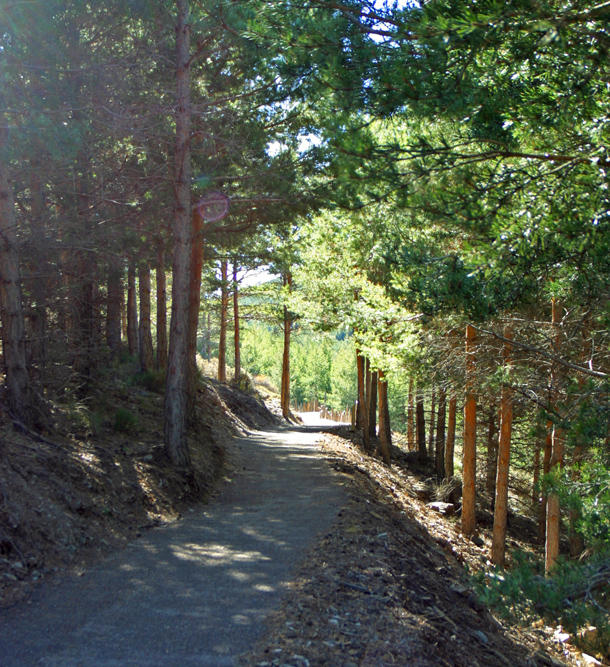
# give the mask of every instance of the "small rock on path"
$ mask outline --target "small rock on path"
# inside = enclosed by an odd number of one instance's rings
[[[191,665],[221,667],[234,665],[236,656],[252,647],[262,631],[262,621],[275,608],[295,568],[316,536],[329,528],[345,500],[343,490],[316,449],[318,433],[308,429],[256,433],[236,442],[234,458],[235,473],[216,501],[194,511],[185,519],[156,530],[80,577],[71,577],[42,586],[29,601],[0,612],[0,664],[4,667],[68,667],[153,666],[174,667]]]

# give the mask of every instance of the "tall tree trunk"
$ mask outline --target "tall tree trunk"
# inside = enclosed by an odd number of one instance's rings
[[[437,479],[440,483],[445,477],[445,431],[446,409],[446,390],[442,386],[439,391],[439,398],[435,450],[436,458],[435,462]]]
[[[546,540],[545,549],[545,572],[550,572],[553,568],[559,553],[560,531],[560,505],[558,493],[549,493],[547,501]],[[563,430],[559,424],[553,423],[552,442],[551,471],[563,469],[564,457],[564,437]],[[561,319],[561,307],[557,299],[552,300],[552,320],[555,331],[555,354],[559,353],[561,346],[561,331],[559,326]],[[553,367],[551,384],[558,399],[559,393],[560,371],[557,367]]]
[[[498,457],[498,417],[497,406],[494,401],[490,407],[488,426],[487,457],[486,474],[486,491],[490,498],[491,508],[493,512],[494,507],[496,491],[497,463]],[[501,420],[501,409],[500,407],[499,419]]]
[[[414,433],[414,426],[413,422],[414,418],[414,408],[413,385],[414,384],[413,377],[409,377],[408,405],[407,412],[407,438],[408,450],[412,452],[415,448]]]
[[[370,393],[368,404],[368,418],[369,434],[372,439],[377,435],[376,423],[378,395],[378,371],[371,372]]]
[[[121,302],[123,290],[122,277],[122,263],[118,257],[114,256],[110,260],[108,272],[107,303],[106,334],[107,345],[110,351],[111,359],[116,359],[120,351],[121,343]]]
[[[497,478],[495,486],[494,520],[493,527],[491,560],[495,565],[504,566],[507,520],[509,470],[513,412],[512,391],[511,387],[503,386],[501,400],[501,420],[497,460]],[[504,363],[506,368],[510,368],[512,346],[508,343],[504,343]],[[512,339],[512,331],[508,326],[504,333],[505,339]]]
[[[211,314],[208,309],[207,317],[206,340],[206,358],[208,362],[211,360]]]
[[[157,250],[156,265],[156,290],[157,312],[157,329],[156,333],[157,347],[157,366],[158,370],[165,370],[167,366],[168,353],[167,346],[167,315],[166,292],[165,255],[165,242],[160,242]]]
[[[463,534],[470,535],[475,532],[476,524],[476,414],[477,409],[474,383],[476,331],[471,325],[467,325],[466,332],[467,375],[466,382],[466,397],[464,411],[463,471],[463,485],[461,526]]]
[[[203,262],[203,235],[204,221],[196,207],[192,213],[192,240],[190,260],[188,319],[187,354],[187,396],[186,413],[187,423],[195,421],[195,415],[197,380],[197,346],[199,319],[199,314],[201,299],[201,285]]]
[[[21,279],[17,243],[13,192],[8,180],[8,174],[0,158],[0,303],[2,319],[2,331],[3,349],[9,405],[15,417],[28,425],[34,420],[31,387],[26,365],[25,332],[25,322],[21,294]],[[0,129],[0,149],[5,144],[7,130]]]
[[[365,382],[365,357],[361,355],[359,351],[357,351],[358,383],[358,411],[360,419],[360,423],[363,434],[364,446],[367,451],[371,452],[371,443],[368,428],[368,415],[366,409]]]
[[[135,261],[130,258],[128,265],[128,278],[127,301],[127,334],[129,353],[132,356],[137,356],[139,352],[138,319],[137,310],[136,287],[136,268]]]
[[[436,407],[436,390],[437,389],[433,388],[431,397],[430,420],[429,428],[428,451],[428,455],[430,459],[434,460],[435,455],[434,440],[435,413]]]
[[[391,444],[391,428],[387,395],[387,380],[385,380],[383,370],[378,370],[378,390],[379,412],[379,447],[384,463],[389,466],[391,462],[390,448]]]
[[[424,462],[427,458],[425,431],[424,397],[418,386],[417,392],[416,405],[416,431],[418,447],[419,460]]]
[[[281,402],[282,414],[285,419],[290,419],[290,342],[292,318],[287,306],[284,306],[284,343],[281,388]],[[283,280],[285,288],[291,289],[292,279],[290,272],[287,272],[284,276]]]
[[[125,295],[124,284],[122,279],[121,284],[122,287],[120,300],[121,316],[121,337],[123,341],[128,341],[128,329],[127,312]]]
[[[365,408],[367,415],[367,424],[368,422],[368,416],[370,413],[370,407],[371,385],[371,377],[370,362],[369,358],[365,358]],[[370,423],[369,425],[369,431],[370,429]]]
[[[44,387],[45,382],[47,319],[48,284],[45,274],[49,274],[48,248],[44,221],[45,215],[44,191],[40,180],[37,175],[42,165],[35,162],[32,166],[34,173],[32,191],[32,218],[31,223],[32,231],[31,235],[33,248],[30,264],[31,284],[33,303],[30,313],[30,370],[33,378],[37,378]]]
[[[139,285],[140,307],[139,336],[140,358],[141,372],[147,372],[153,370],[154,364],[154,356],[151,327],[151,287],[150,268],[147,262],[143,261],[139,267]]]
[[[546,424],[546,432],[545,445],[543,457],[543,464],[542,468],[543,476],[547,476],[550,471],[552,452],[552,445],[553,423],[550,419]],[[541,498],[539,517],[539,544],[544,545],[546,541],[547,500],[548,500],[546,492],[543,492]],[[550,398],[548,402],[552,402]]]
[[[228,308],[228,288],[227,284],[228,276],[227,260],[222,260],[221,265],[221,303],[220,324],[219,347],[218,370],[218,379],[222,381],[226,381],[226,343]]]
[[[97,364],[96,336],[95,327],[95,276],[97,265],[93,253],[87,250],[82,250],[77,253],[77,263],[78,279],[75,288],[76,298],[74,302],[74,321],[75,353],[73,369],[79,380],[78,394],[82,398],[88,394],[94,370]]]
[[[233,267],[233,296],[234,318],[234,340],[235,362],[234,379],[236,383],[240,383],[241,373],[240,338],[239,296],[238,287],[238,267],[234,262]]]
[[[541,443],[537,438],[535,445],[533,468],[532,495],[532,506],[533,510],[539,513],[539,506],[540,498],[538,489],[540,483],[541,461]]]
[[[447,478],[450,479],[454,476],[454,455],[457,403],[456,396],[452,393],[449,400],[448,422],[447,427],[447,434],[445,452],[445,473]]]
[[[178,22],[176,31],[177,39],[176,79],[177,94],[175,119],[176,131],[174,188],[175,204],[173,231],[172,307],[164,415],[164,437],[166,450],[171,461],[176,467],[190,467],[190,457],[186,435],[186,398],[190,261],[192,239],[191,206],[191,156],[190,143],[191,121],[190,84],[190,36],[188,0],[176,0]]]

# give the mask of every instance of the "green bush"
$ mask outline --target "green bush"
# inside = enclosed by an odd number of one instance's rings
[[[166,373],[164,370],[154,370],[139,374],[135,377],[136,383],[150,391],[158,393],[163,393],[165,389]]]
[[[530,554],[518,551],[514,555],[514,564],[510,571],[497,570],[480,573],[474,577],[475,588],[480,599],[499,614],[510,621],[528,624],[537,619],[542,619],[550,625],[560,624],[564,630],[574,636],[574,642],[587,650],[599,651],[608,656],[610,649],[610,628],[608,603],[610,599],[610,551],[598,554],[589,561],[571,561],[559,558],[551,576],[544,576],[544,563]],[[590,626],[597,628],[594,642],[581,637],[580,632]]]
[[[138,425],[138,419],[136,415],[129,410],[124,408],[119,408],[115,414],[114,429],[119,432],[124,433],[133,432],[137,431]]]

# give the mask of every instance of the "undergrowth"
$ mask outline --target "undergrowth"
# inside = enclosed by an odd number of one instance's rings
[[[545,577],[543,561],[528,553],[517,551],[514,555],[514,563],[509,571],[499,570],[481,572],[474,576],[475,588],[481,600],[499,615],[509,621],[527,625],[543,620],[547,625],[561,625],[564,631],[573,635],[573,642],[584,650],[597,652],[610,656],[610,552],[599,554],[587,561],[574,561],[559,559],[551,575]],[[595,632],[587,631],[591,627],[597,628]]]

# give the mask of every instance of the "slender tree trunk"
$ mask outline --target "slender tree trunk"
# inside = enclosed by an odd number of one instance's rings
[[[371,372],[370,395],[368,405],[369,410],[368,414],[369,428],[369,434],[372,439],[377,435],[376,423],[378,395],[378,371]]]
[[[173,229],[172,308],[164,415],[164,436],[167,453],[174,465],[178,467],[190,467],[190,457],[186,435],[186,397],[189,295],[190,259],[192,239],[191,206],[191,159],[190,142],[191,120],[190,85],[190,36],[188,0],[175,0],[178,13],[176,75],[177,96],[175,117],[176,127],[175,170],[174,183],[175,207]]]
[[[16,418],[27,424],[32,423],[34,417],[33,413],[32,394],[26,363],[25,334],[25,322],[21,294],[21,279],[17,243],[13,192],[8,180],[8,174],[0,159],[0,303],[2,319],[2,331],[3,349],[9,405]],[[0,129],[0,149],[5,144],[7,130]]]
[[[371,443],[368,428],[368,417],[366,409],[365,382],[365,358],[357,350],[358,382],[358,410],[360,417],[360,423],[363,434],[364,446],[367,451],[371,452]]]
[[[123,341],[128,341],[128,331],[127,312],[125,295],[124,284],[122,279],[121,284],[122,287],[120,300],[121,316],[121,336]]]
[[[290,420],[290,342],[292,318],[287,306],[284,306],[284,343],[281,388],[281,405],[283,418]],[[292,280],[291,272],[287,272],[284,277],[284,286],[291,290]]]
[[[206,341],[206,358],[208,362],[211,360],[211,314],[208,309],[207,318]]]
[[[201,299],[201,285],[203,261],[203,233],[204,221],[196,207],[192,213],[192,240],[190,260],[188,319],[187,362],[187,392],[186,413],[187,423],[194,424],[195,416],[197,381],[197,346],[199,319],[199,314]]]
[[[577,528],[578,521],[581,517],[581,513],[576,509],[571,509],[569,516],[569,530],[570,554],[572,558],[579,558],[584,550],[584,544],[582,536],[578,533]],[[572,479],[576,481],[580,476],[578,468],[583,458],[583,448],[581,444],[574,447],[572,458]]]
[[[226,339],[227,329],[228,307],[228,288],[227,284],[228,276],[227,260],[222,260],[221,265],[221,278],[222,282],[221,289],[221,310],[220,325],[219,348],[218,373],[218,379],[221,381],[226,381]]]
[[[89,251],[84,250],[77,252],[77,262],[78,280],[75,288],[76,298],[74,304],[74,322],[75,352],[73,371],[79,379],[78,393],[81,398],[85,397],[89,390],[93,372],[97,364],[97,351],[95,347],[96,338],[95,329],[95,276],[97,265],[93,253]]]
[[[391,462],[390,448],[391,444],[391,428],[388,403],[387,398],[387,380],[385,380],[383,371],[378,370],[378,390],[379,412],[379,449],[385,464],[389,466]]]
[[[120,351],[121,343],[121,301],[123,292],[122,275],[122,263],[118,257],[113,257],[110,262],[108,273],[107,304],[106,337],[109,350],[112,359],[116,359]]]
[[[151,287],[150,268],[147,262],[143,261],[139,267],[139,285],[140,307],[139,336],[140,359],[141,371],[146,372],[153,370],[154,364],[154,356],[151,327]]]
[[[533,510],[539,513],[539,506],[540,498],[538,488],[540,483],[541,461],[541,444],[538,439],[535,444],[534,460],[533,465],[532,501],[532,506]]]
[[[427,459],[425,432],[424,396],[418,386],[416,402],[416,431],[418,447],[419,460],[423,462]]]
[[[157,342],[157,366],[158,370],[165,370],[167,366],[168,355],[167,344],[167,315],[166,292],[165,255],[165,242],[160,242],[157,250],[156,267],[156,289],[157,311],[157,330],[156,334]]]
[[[448,422],[447,429],[447,434],[445,452],[445,473],[447,478],[450,479],[454,476],[454,455],[457,403],[456,397],[452,394],[449,400]]]
[[[446,391],[442,386],[439,391],[439,398],[435,450],[436,458],[435,462],[437,479],[440,483],[445,477],[445,432],[446,410]]]
[[[128,280],[127,303],[127,333],[129,353],[132,356],[137,356],[139,352],[138,322],[136,292],[136,268],[135,261],[130,259],[128,265]]]
[[[498,420],[497,404],[493,403],[490,407],[488,426],[487,456],[486,477],[486,491],[490,498],[491,508],[493,512],[496,492],[497,461],[498,459],[498,421],[501,420],[501,407]]]
[[[415,448],[414,433],[414,426],[413,422],[414,418],[414,407],[413,386],[414,382],[412,376],[409,380],[408,406],[407,411],[407,438],[408,450],[412,452]]]
[[[428,455],[430,459],[434,460],[435,455],[434,440],[435,413],[436,407],[436,390],[437,389],[433,388],[431,397],[430,420],[429,428],[428,451]]]
[[[545,572],[550,572],[553,568],[559,553],[560,531],[560,505],[558,493],[553,492],[548,495],[547,504],[547,511],[545,557]],[[552,440],[551,471],[563,469],[564,457],[564,437],[563,430],[558,423],[553,423]],[[556,332],[555,337],[555,352],[559,353],[561,345],[561,332],[559,327],[561,319],[561,308],[557,299],[552,300],[552,321]],[[557,397],[559,393],[560,373],[559,369],[554,367],[552,371],[552,379],[551,384]]]
[[[477,409],[474,383],[476,330],[469,324],[466,330],[466,350],[467,360],[466,397],[464,411],[463,475],[463,489],[461,527],[464,535],[471,535],[476,530],[476,413]]]
[[[355,414],[356,419],[355,422],[355,426],[356,430],[360,430],[362,427],[362,411],[360,403],[360,396],[365,394],[365,389],[362,385],[363,381],[363,376],[360,370],[360,356],[359,351],[356,351],[357,385],[357,396]]]
[[[236,383],[239,383],[241,375],[240,339],[239,299],[238,284],[238,267],[234,262],[233,267],[233,296],[234,318],[234,338],[235,364],[234,379]]]
[[[368,416],[370,413],[370,407],[371,385],[371,379],[370,360],[367,358],[365,358],[365,408],[367,415],[367,424],[368,422]]]
[[[543,476],[548,475],[551,465],[552,447],[553,422],[548,420],[546,426],[546,432],[545,445],[543,459],[543,469],[542,467]],[[539,518],[539,541],[541,545],[545,545],[546,539],[547,501],[547,494],[543,491],[541,498]]]
[[[32,188],[32,218],[31,223],[32,231],[31,235],[33,250],[30,266],[32,296],[34,301],[30,313],[30,370],[33,378],[37,378],[44,387],[45,381],[47,318],[48,284],[45,274],[49,274],[49,268],[46,233],[44,221],[45,214],[44,193],[41,181],[37,176],[41,168],[40,164],[34,163],[34,182]]]
[[[494,520],[493,527],[491,560],[495,565],[504,566],[507,523],[509,470],[513,412],[512,389],[504,385],[502,390],[501,403],[501,420],[497,460],[497,478],[495,486]],[[512,347],[509,342],[504,344],[504,361],[505,367],[510,368]],[[505,339],[512,339],[512,331],[508,326],[504,333]]]

